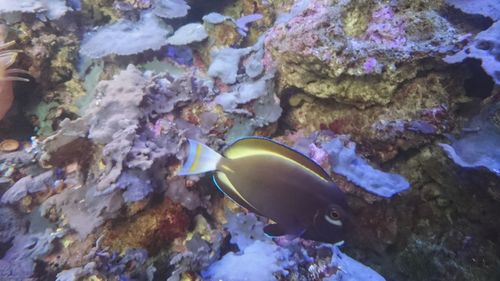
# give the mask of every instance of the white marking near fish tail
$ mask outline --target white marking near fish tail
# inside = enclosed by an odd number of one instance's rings
[[[178,174],[181,176],[198,174],[216,170],[218,164],[222,157],[221,155],[212,149],[205,145],[197,141],[188,138],[189,144],[189,148],[188,157],[183,166]]]

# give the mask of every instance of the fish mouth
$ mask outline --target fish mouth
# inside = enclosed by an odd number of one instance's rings
[[[345,241],[346,237],[345,232],[343,227],[330,228],[326,229],[321,229],[318,220],[320,214],[316,214],[310,227],[306,229],[305,233],[302,236],[303,238],[320,242],[333,244],[337,243],[341,241]]]
[[[327,242],[333,244],[340,242],[345,241],[346,237],[347,236],[343,233],[338,233],[340,234],[329,235],[326,238]]]

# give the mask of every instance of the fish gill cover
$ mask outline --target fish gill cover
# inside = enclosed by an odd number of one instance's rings
[[[17,76],[29,81],[4,88],[10,76],[0,72],[0,101],[13,98],[0,122],[0,280],[385,280],[490,280],[499,274],[498,236],[499,190],[499,134],[498,1],[430,1],[298,0],[292,1],[100,0],[0,1],[0,46],[7,46],[2,61],[15,57],[11,67]],[[226,145],[245,136],[263,136],[296,149],[323,168],[343,193],[353,216],[344,245],[332,245],[294,237],[267,237],[262,230],[269,220],[246,210],[218,192],[207,175],[182,177],[177,174],[187,156],[186,139],[194,139],[221,153]]]

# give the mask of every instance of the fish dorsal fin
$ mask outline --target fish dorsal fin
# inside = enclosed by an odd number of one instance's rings
[[[247,202],[235,188],[227,177],[223,172],[215,172],[213,176],[213,180],[218,189],[228,197],[239,205],[247,209],[259,215],[261,214],[248,202]]]
[[[289,147],[266,138],[258,137],[245,137],[234,142],[224,150],[223,155],[229,159],[237,159],[242,157],[260,155],[271,155],[281,157],[296,164],[301,166],[326,181],[331,181],[330,177],[324,169],[308,157],[301,153]]]

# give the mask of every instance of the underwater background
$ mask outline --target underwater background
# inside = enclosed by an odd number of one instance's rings
[[[0,0],[0,280],[93,280],[232,281],[305,280],[352,281],[377,280],[500,280],[500,0],[219,0]],[[236,204],[214,186],[210,173],[180,177],[179,171],[188,157],[187,140],[194,139],[221,153],[236,140],[250,136],[266,137],[302,153],[324,169],[346,197],[354,228],[344,243],[330,244],[294,236],[269,237],[263,230],[270,220]],[[276,173],[275,178],[293,178],[298,175]],[[286,200],[294,191],[278,194]]]

